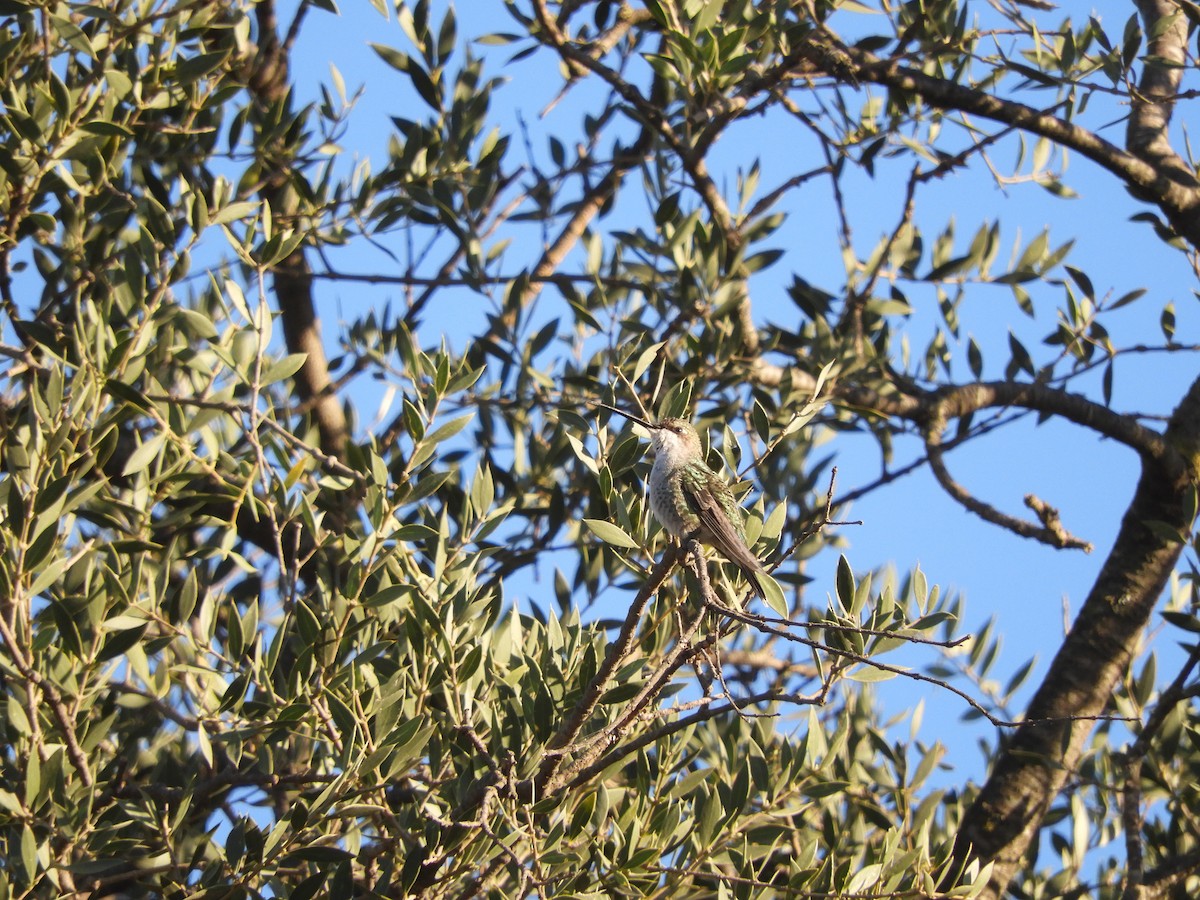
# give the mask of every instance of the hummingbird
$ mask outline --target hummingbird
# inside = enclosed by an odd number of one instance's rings
[[[691,423],[681,418],[671,417],[651,422],[606,404],[598,403],[602,407],[619,414],[648,429],[655,452],[655,458],[649,479],[650,505],[656,519],[672,535],[681,540],[693,537],[715,548],[728,560],[738,566],[759,598],[766,599],[763,579],[770,577],[746,543],[742,510],[725,480],[705,462],[699,435]]]

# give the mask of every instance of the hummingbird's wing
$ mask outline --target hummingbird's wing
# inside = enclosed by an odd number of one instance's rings
[[[755,592],[762,598],[764,594],[757,575],[764,571],[760,562],[746,545],[742,523],[742,512],[729,488],[716,473],[708,472],[703,484],[698,483],[699,477],[694,481],[684,480],[684,495],[689,506],[698,519],[700,536],[718,550],[724,557],[738,566],[746,576]]]

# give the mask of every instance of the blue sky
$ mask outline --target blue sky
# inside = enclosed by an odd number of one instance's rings
[[[982,522],[951,500],[924,470],[875,493],[851,510],[864,525],[844,531],[848,556],[858,572],[891,562],[903,574],[919,563],[931,582],[966,596],[966,626],[971,630],[993,615],[1005,646],[997,677],[1002,681],[1033,654],[1041,661],[1027,684],[1036,684],[1064,633],[1064,606],[1073,615],[1082,603],[1107,553],[1136,482],[1138,462],[1131,452],[1065,423],[1025,421],[953,452],[947,460],[955,476],[978,495],[1009,513],[1026,516],[1021,497],[1032,492],[1060,510],[1067,529],[1095,543],[1093,554],[1053,550]],[[1179,341],[1196,340],[1196,277],[1183,255],[1165,248],[1146,225],[1127,221],[1144,210],[1108,175],[1083,158],[1071,156],[1063,179],[1080,196],[1063,202],[1032,183],[1002,187],[980,166],[928,186],[920,193],[918,217],[928,244],[953,216],[962,249],[984,221],[1002,221],[1003,260],[1049,225],[1052,242],[1077,241],[1067,261],[1089,273],[1100,297],[1146,287],[1149,295],[1106,320],[1119,345],[1160,342],[1159,312],[1166,301],[1175,301]],[[360,0],[344,0],[341,17],[311,12],[297,50],[296,80],[302,94],[329,80],[329,63],[334,61],[351,95],[361,86],[363,93],[341,146],[346,163],[369,156],[381,166],[393,115],[421,116],[425,112],[401,78],[369,49],[370,41],[410,50],[394,16],[388,21]],[[766,244],[800,250],[752,282],[756,319],[789,325],[798,313],[782,291],[793,271],[833,292],[845,282],[828,183],[816,180],[789,201],[790,219]],[[523,118],[535,161],[547,164],[546,138],[557,132],[570,147],[584,111],[597,108],[603,95],[586,87],[573,90],[544,118],[540,114],[562,85],[555,62],[544,52],[506,67],[511,48],[474,47],[488,59],[487,73],[509,78],[493,105],[493,118],[505,129]],[[1036,354],[1061,299],[1061,289],[1035,283],[1030,290],[1047,311],[1035,323],[1022,314],[1006,286],[972,286],[962,309],[963,329],[990,351],[985,378],[1002,375],[1009,328]],[[729,185],[755,156],[762,162],[761,193],[791,175],[821,164],[793,124],[765,117],[747,122],[719,144],[712,165],[719,184]],[[1117,362],[1113,408],[1165,415],[1196,372],[1194,357],[1157,355],[1124,357]],[[875,179],[851,175],[845,185],[859,257],[895,225],[910,158],[893,165],[881,163]],[[924,699],[928,708],[922,737],[942,736],[952,750],[949,761],[971,773],[978,762],[973,741],[948,737],[966,706],[945,692],[903,681],[878,686],[880,698],[893,710]],[[396,292],[342,284],[324,284],[319,297],[327,339],[348,319]],[[871,480],[879,473],[879,457],[872,441],[842,434],[834,441],[843,492]],[[515,29],[500,0],[458,4],[460,37]],[[427,345],[444,335],[459,349],[482,316],[480,307],[463,304],[443,319],[428,317],[421,336]],[[1118,145],[1124,138],[1123,109],[1099,96],[1084,122]],[[337,253],[338,266],[361,272],[399,272],[399,266],[381,253],[360,248]],[[916,354],[931,334],[938,313],[930,295],[915,289],[908,296],[918,308],[910,327]],[[1117,39],[1133,5],[1109,0],[1092,9]],[[836,554],[814,560],[811,603],[832,589]],[[1001,166],[1011,166],[1017,153],[1011,141],[993,154]],[[377,398],[364,392],[361,422],[370,423]],[[1097,391],[1099,372],[1072,388]],[[898,447],[898,464],[917,450],[915,443]],[[521,602],[522,586],[508,585],[509,596]],[[906,662],[930,661],[930,655],[909,653]],[[439,21],[446,4],[435,1],[433,19]],[[991,15],[987,3],[975,3],[979,16]],[[1050,165],[1062,166],[1056,151]]]

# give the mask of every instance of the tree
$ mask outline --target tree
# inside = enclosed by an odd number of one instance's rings
[[[6,895],[316,896],[1192,896],[1200,885],[1200,827],[1194,818],[1196,661],[1195,518],[1200,446],[1200,383],[1120,409],[1115,359],[1166,360],[1197,351],[1175,337],[1175,309],[1137,290],[1113,298],[1044,231],[1001,264],[1001,222],[982,220],[969,243],[928,219],[922,203],[936,182],[987,169],[1001,183],[1070,200],[1064,160],[1082,157],[1143,204],[1135,221],[1094,227],[1155,229],[1162,259],[1198,260],[1200,183],[1171,120],[1195,61],[1188,48],[1200,11],[1185,0],[1140,0],[1125,23],[1062,20],[1044,3],[685,0],[505,0],[512,31],[476,39],[446,4],[378,2],[377,53],[401,113],[383,163],[346,167],[337,150],[356,111],[337,68],[321,86],[295,66],[296,47],[337,11],[333,3],[0,0],[0,298],[7,316],[0,492],[0,663],[6,752],[0,758],[0,882]],[[878,561],[839,560],[835,584],[810,587],[809,559],[845,546],[837,511],[922,466],[968,514],[1070,553],[1087,545],[1047,501],[1030,496],[1031,520],[1003,511],[954,478],[947,457],[955,447],[994,442],[1025,417],[1059,421],[1137,454],[1142,475],[1085,603],[1023,714],[986,682],[997,639],[965,635],[960,608],[916,569],[900,579]],[[746,606],[735,575],[671,545],[646,515],[644,441],[594,401],[695,418],[715,435],[709,462],[747,475],[749,537],[787,591],[783,609]],[[930,786],[942,750],[899,730],[870,687],[892,676],[917,679],[1003,727],[982,785]],[[542,133],[492,107],[528,61],[554,61],[571,123]],[[780,245],[786,216],[800,216],[817,185],[833,196],[828,232],[843,251],[844,283],[820,284],[802,247]],[[720,150],[766,119],[792,128],[785,177],[770,184],[750,152],[731,170]],[[817,446],[855,431],[877,442],[884,474],[841,490]],[[1161,675],[1141,642],[1169,581],[1164,616],[1185,644],[1182,665]],[[962,323],[1000,290],[1030,315],[1020,330],[972,337]],[[336,328],[317,311],[335,288],[384,288],[390,302],[357,304]],[[1130,306],[1161,323],[1161,340],[1114,314]],[[768,291],[787,292],[787,321],[761,315]],[[440,337],[448,320],[474,332],[462,350]],[[374,382],[383,384],[380,423],[363,421]],[[1128,117],[1123,147],[1101,136],[1117,115]],[[883,238],[865,248],[852,227],[863,217]],[[383,251],[373,272],[351,269],[366,248]],[[994,161],[1018,148],[1011,172]]]

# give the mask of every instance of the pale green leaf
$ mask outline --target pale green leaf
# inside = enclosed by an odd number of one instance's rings
[[[602,520],[585,518],[582,523],[594,534],[607,544],[618,547],[632,549],[636,549],[640,546],[622,529],[613,523]]]
[[[159,432],[153,435],[130,454],[122,471],[123,477],[142,471],[155,459],[162,450],[166,437],[165,433]]]

